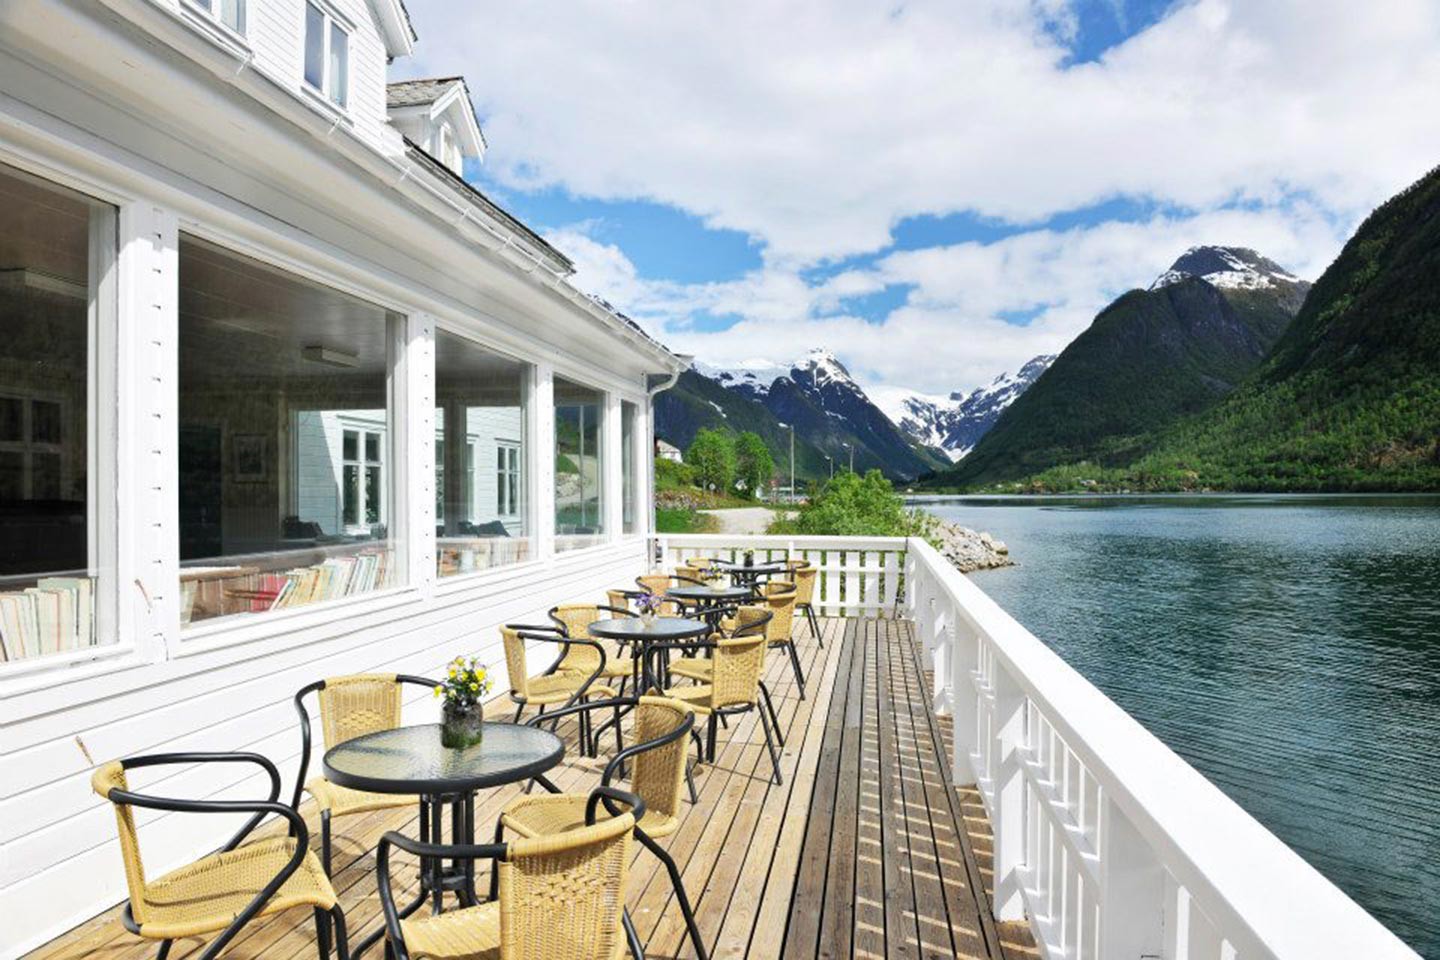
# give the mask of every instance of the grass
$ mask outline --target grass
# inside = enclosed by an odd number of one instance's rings
[[[656,507],[656,529],[658,533],[713,533],[718,526],[715,518],[688,507],[662,507]]]

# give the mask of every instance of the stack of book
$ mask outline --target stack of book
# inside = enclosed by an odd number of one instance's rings
[[[366,551],[352,556],[334,557],[312,566],[264,576],[262,591],[268,594],[273,592],[274,598],[269,605],[269,610],[293,607],[365,593],[385,586],[385,578],[388,553],[384,551]]]
[[[0,593],[0,661],[20,660],[96,646],[93,610],[94,584],[93,579],[80,577],[47,577],[38,579],[35,586],[16,592]]]

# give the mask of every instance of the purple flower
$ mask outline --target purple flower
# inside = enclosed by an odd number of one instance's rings
[[[654,614],[658,613],[662,602],[661,598],[651,593],[647,592],[640,595],[635,602],[638,611],[643,614]]]

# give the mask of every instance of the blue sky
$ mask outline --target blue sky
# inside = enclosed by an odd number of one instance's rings
[[[472,180],[577,262],[576,284],[613,302],[673,346],[717,365],[788,361],[813,345],[830,347],[875,391],[942,393],[972,387],[1039,354],[1060,350],[1114,295],[1149,282],[1191,244],[1220,243],[1255,247],[1301,275],[1316,276],[1367,210],[1428,168],[1440,131],[1430,99],[1440,79],[1440,13],[1425,0],[1376,0],[1362,9],[1338,0],[912,0],[887,7],[862,0],[736,0],[724,5],[673,5],[656,0],[454,4],[412,0],[420,47],[398,75],[466,74],[491,149],[466,171]]]

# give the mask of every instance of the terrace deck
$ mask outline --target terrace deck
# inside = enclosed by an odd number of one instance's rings
[[[989,828],[976,794],[949,788],[947,727],[932,714],[909,623],[891,620],[822,620],[823,650],[801,623],[795,627],[810,697],[799,700],[787,660],[777,652],[767,662],[767,682],[774,694],[787,741],[782,760],[783,787],[769,783],[769,760],[753,713],[721,730],[716,763],[696,770],[699,802],[686,808],[681,829],[663,842],[680,865],[712,956],[768,958],[913,957],[1021,958],[1036,955],[1026,925],[992,923],[987,901]],[[379,924],[373,848],[386,829],[416,833],[414,810],[395,810],[338,819],[334,834],[336,882],[354,942]],[[629,908],[650,957],[694,956],[662,867],[640,849],[630,875]],[[124,932],[116,909],[109,911],[29,955],[33,960],[138,960],[155,955],[156,946]],[[224,956],[276,960],[316,956],[310,911],[298,908],[250,924]],[[582,791],[597,782],[601,762],[571,756],[550,777],[561,789]],[[519,788],[506,788],[480,797],[476,812],[480,835]],[[201,941],[177,941],[172,958],[197,955]],[[394,874],[414,885],[414,872],[402,860]],[[312,838],[319,834],[311,812]]]

